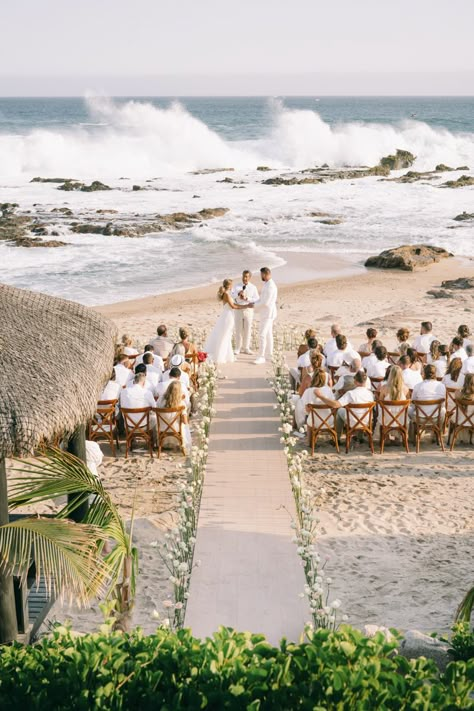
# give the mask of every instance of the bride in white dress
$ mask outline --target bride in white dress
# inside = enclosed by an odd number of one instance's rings
[[[223,308],[221,313],[212,331],[209,335],[204,346],[204,350],[208,355],[210,360],[216,364],[221,364],[235,361],[232,343],[232,338],[234,327],[234,310],[239,310],[253,307],[253,304],[237,305],[232,298],[230,291],[231,291],[233,281],[229,279],[225,279],[217,294],[218,300],[222,302]]]

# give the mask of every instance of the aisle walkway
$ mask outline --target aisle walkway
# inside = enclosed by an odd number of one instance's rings
[[[239,362],[223,367],[227,380],[220,380],[215,406],[217,414],[212,423],[208,461],[201,504],[194,560],[201,560],[201,566],[193,569],[185,623],[199,637],[211,635],[219,625],[231,626],[241,631],[263,632],[273,644],[283,636],[296,642],[310,616],[306,601],[300,598],[305,582],[303,570],[292,539],[291,518],[295,516],[295,505],[290,485],[286,461],[280,441],[278,412],[273,409],[275,401],[266,377],[266,367],[254,365],[250,356],[239,356]]]

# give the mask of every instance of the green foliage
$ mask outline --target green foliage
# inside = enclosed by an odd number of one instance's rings
[[[283,640],[278,648],[268,644],[263,636],[236,632],[222,627],[212,638],[201,641],[193,638],[188,629],[174,633],[160,629],[154,635],[144,636],[138,629],[129,634],[112,631],[105,625],[98,634],[80,636],[61,628],[35,646],[12,645],[0,651],[0,708],[5,711],[15,708],[68,710],[111,709],[115,710],[136,709],[142,711],[162,709],[223,709],[271,711],[299,709],[317,711],[369,710],[424,711],[474,708],[474,662],[451,662],[444,674],[440,674],[433,663],[425,659],[409,660],[395,653],[396,642],[387,642],[381,633],[370,639],[350,627],[344,627],[335,633],[323,628],[309,634],[305,642],[293,645]]]
[[[469,622],[459,622],[453,626],[453,634],[450,641],[451,645],[450,653],[455,658],[453,659],[465,661],[474,660],[474,628],[471,628]]]

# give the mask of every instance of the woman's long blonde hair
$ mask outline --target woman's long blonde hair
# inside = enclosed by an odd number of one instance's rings
[[[466,374],[462,389],[459,392],[458,398],[464,400],[474,400],[474,374],[471,373]]]
[[[184,405],[183,396],[182,386],[180,381],[176,380],[171,383],[167,389],[164,398],[165,407],[167,408],[176,409],[181,407]]]
[[[224,279],[222,286],[219,289],[217,293],[217,297],[219,301],[222,301],[225,293],[227,292],[232,284],[232,280],[230,279]]]
[[[127,334],[123,334],[121,340],[122,346],[128,347],[132,346],[132,341],[131,337]]]
[[[392,365],[387,382],[390,400],[397,401],[404,399],[405,391],[404,382],[402,373],[402,369],[396,365]]]

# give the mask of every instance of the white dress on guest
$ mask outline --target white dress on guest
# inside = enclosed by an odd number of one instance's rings
[[[204,346],[204,350],[208,355],[209,359],[216,364],[222,364],[235,361],[232,344],[232,337],[235,323],[234,314],[234,310],[225,302],[221,313],[213,329],[209,335]]]

